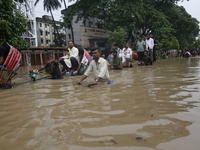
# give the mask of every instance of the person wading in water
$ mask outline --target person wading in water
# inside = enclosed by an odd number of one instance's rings
[[[90,64],[80,81],[77,82],[77,84],[81,84],[83,80],[84,80],[93,72],[95,77],[94,81],[90,84],[87,86],[91,85],[89,86],[94,85],[98,85],[96,84],[100,81],[110,81],[110,78],[108,70],[107,63],[105,59],[100,57],[101,53],[101,51],[99,49],[95,48],[92,53],[93,59]]]

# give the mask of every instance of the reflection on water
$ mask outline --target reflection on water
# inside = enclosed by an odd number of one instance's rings
[[[0,150],[8,150],[12,149],[19,150],[33,149],[38,150],[98,150],[102,149],[109,150],[142,150],[163,149],[167,150],[172,149],[192,149],[194,150],[199,149],[198,137],[200,133],[199,129],[200,101],[199,95],[200,89],[200,58],[192,58],[188,59],[180,58],[172,58],[165,60],[159,60],[155,66],[136,66],[119,71],[110,71],[111,77],[115,84],[111,85],[100,84],[91,88],[75,85],[80,77],[66,77],[62,80],[52,80],[44,79],[33,82],[27,77],[28,67],[21,67],[19,77],[14,80],[16,83],[12,89],[6,90],[1,90],[0,107]],[[93,79],[90,77],[85,84]],[[142,136],[141,140],[134,139]],[[45,77],[42,74],[37,77]]]

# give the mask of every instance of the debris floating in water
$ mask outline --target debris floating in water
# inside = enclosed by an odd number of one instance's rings
[[[140,137],[137,137],[134,139],[138,140],[142,140],[144,138]]]
[[[113,140],[109,140],[115,144],[117,144],[117,142]]]

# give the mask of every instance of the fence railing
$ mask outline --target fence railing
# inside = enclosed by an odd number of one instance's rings
[[[22,66],[31,65],[44,65],[47,61],[47,59],[46,54],[48,53],[52,53],[53,57],[53,59],[58,59],[64,55],[65,55],[65,51],[67,50],[67,47],[32,47],[28,49],[26,50],[27,49],[18,50],[21,52],[22,56],[21,64]]]

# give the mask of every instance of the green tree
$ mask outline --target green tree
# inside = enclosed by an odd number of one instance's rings
[[[180,44],[180,48],[182,49],[186,49],[190,48],[193,44],[195,40],[195,37],[198,35],[199,31],[199,23],[197,20],[197,19],[191,17],[191,15],[187,13],[184,7],[175,5],[173,3],[172,7],[170,7],[167,9],[163,10],[163,14],[164,12],[167,16],[167,18],[171,24],[170,26],[174,29],[175,32],[173,34],[174,37],[176,37]]]
[[[73,15],[75,14],[74,10],[69,10],[71,11],[67,11],[67,15],[64,15],[63,19],[64,21],[63,22],[63,26],[71,30],[72,40],[74,44],[74,35],[72,23],[73,19]],[[65,10],[67,10],[66,8]]]
[[[171,48],[169,49],[174,49],[179,50],[180,47],[179,42],[176,38],[177,37],[173,37],[171,41]]]
[[[116,44],[118,44],[120,48],[124,48],[122,47],[126,44],[125,43],[127,36],[126,32],[123,28],[119,27],[118,26],[115,30],[110,33],[110,37],[109,37],[108,41],[111,45]]]
[[[21,35],[27,31],[26,29],[27,25],[27,21],[24,16],[21,12],[17,10],[14,3],[13,4],[13,0],[9,0],[5,1],[6,0],[0,0],[0,34],[0,44],[7,43],[8,43],[17,48],[22,48],[27,47],[29,46],[27,41],[22,39],[21,36]]]
[[[171,48],[169,49],[176,49],[177,53],[176,57],[179,57],[180,55],[180,49],[179,51],[180,46],[179,42],[174,36],[171,41]]]
[[[77,16],[76,21],[84,20],[83,22],[91,17],[101,19],[104,29],[108,30],[113,31],[119,26],[123,28],[127,31],[128,35],[128,39],[131,39],[134,43],[136,37],[140,34],[144,35],[149,33],[153,33],[160,46],[164,46],[164,49],[168,49],[171,41],[172,37],[176,37],[180,45],[180,48],[188,46],[195,41],[195,37],[199,30],[198,21],[190,16],[183,7],[177,6],[176,3],[182,0],[158,0],[154,1],[150,0],[106,0],[108,1],[100,0],[77,0],[75,4],[69,7],[65,14],[68,19],[64,20],[66,23],[71,21],[70,17],[76,14]]]
[[[56,42],[55,45],[58,46],[62,46],[61,44],[61,40],[59,35],[58,28],[57,28],[55,20],[53,14],[52,10],[58,10],[56,9],[61,8],[61,4],[59,0],[43,0],[43,4],[44,10],[47,10],[45,11],[50,12],[52,18],[54,23],[54,30],[56,30],[56,34],[54,31],[55,41]],[[35,5],[37,5],[37,3],[41,0],[36,0]],[[58,39],[55,38],[57,37]]]
[[[71,30],[72,40],[73,44],[74,42],[74,33],[72,24],[73,16],[73,15],[66,15],[62,18],[64,19],[63,24],[63,26]],[[65,13],[67,11],[67,7],[66,2],[67,1],[63,0],[65,8]],[[74,12],[70,12],[68,13],[73,13],[74,14]],[[68,0],[71,1],[73,0]],[[67,39],[66,40],[67,42]]]
[[[194,43],[194,49],[199,49],[200,47],[200,38],[198,38]]]

